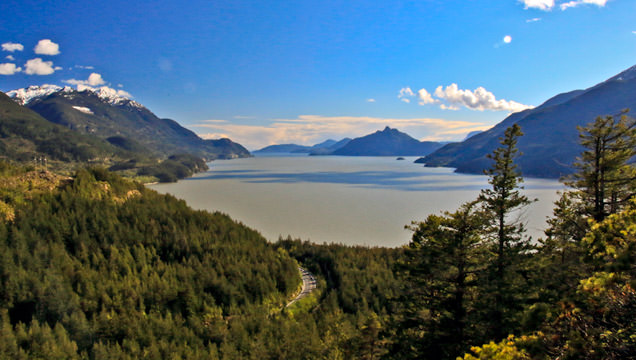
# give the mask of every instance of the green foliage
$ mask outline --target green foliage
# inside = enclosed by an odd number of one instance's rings
[[[480,347],[472,347],[470,351],[474,354],[465,354],[463,358],[459,358],[457,359],[470,360],[530,360],[531,358],[527,352],[518,348],[514,337],[512,335],[498,343],[491,342]]]
[[[35,349],[40,333],[61,327],[76,346],[76,354],[106,349],[136,357],[157,347],[160,359],[174,353],[186,357],[193,347],[203,356],[226,340],[223,336],[211,343],[207,334],[227,331],[226,318],[263,311],[266,306],[280,307],[297,285],[298,274],[295,262],[284,253],[276,251],[256,232],[236,223],[224,215],[191,210],[184,202],[162,195],[100,169],[79,170],[71,183],[58,190],[31,194],[31,201],[16,205],[16,217],[11,223],[0,223],[0,279],[1,283],[0,309],[7,314],[9,325],[19,335],[23,328],[27,339],[19,343],[27,354]],[[49,341],[65,344],[59,336]],[[201,321],[213,313],[207,326]]]
[[[620,211],[636,192],[636,169],[629,163],[636,155],[636,120],[627,116],[627,110],[617,119],[613,116],[597,117],[595,122],[585,127],[579,127],[581,144],[585,149],[574,165],[577,170],[566,184],[575,189],[574,194],[579,201],[583,214],[599,222],[609,215]]]
[[[397,325],[400,342],[397,347],[403,358],[410,357],[418,358],[424,354],[439,359],[453,359],[466,350],[466,344],[481,340],[482,336],[477,327],[469,325],[476,321],[475,299],[479,296],[477,288],[478,278],[484,272],[487,261],[486,253],[480,235],[484,225],[482,213],[476,209],[477,201],[464,205],[455,213],[447,213],[443,216],[431,215],[422,223],[414,223],[411,228],[414,232],[412,239],[405,251],[405,255],[398,268],[403,273],[405,284],[401,299],[402,310]]]
[[[520,184],[523,180],[514,161],[520,155],[517,148],[517,138],[523,134],[519,126],[516,124],[506,129],[504,137],[500,140],[501,146],[489,156],[494,162],[491,168],[484,173],[489,176],[489,182],[493,188],[482,190],[479,199],[484,207],[487,224],[485,231],[491,240],[491,248],[494,258],[490,263],[488,280],[484,285],[487,289],[486,293],[490,295],[482,298],[483,306],[489,309],[484,320],[490,323],[488,331],[494,338],[501,338],[511,331],[515,325],[517,314],[520,310],[522,293],[526,288],[522,274],[527,270],[523,268],[526,261],[525,256],[531,248],[528,240],[523,237],[524,228],[522,223],[518,221],[511,221],[512,213],[532,203],[528,198],[520,193]]]

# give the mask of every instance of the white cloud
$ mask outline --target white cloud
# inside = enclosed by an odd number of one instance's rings
[[[404,87],[406,88],[402,88],[399,92],[398,97],[401,101],[408,103],[410,103],[410,97],[414,97],[415,95],[411,89],[410,87]]]
[[[433,98],[431,94],[425,89],[423,88],[418,91],[419,104],[421,105],[437,103],[439,100]]]
[[[636,31],[632,31],[632,33],[636,35]]]
[[[88,86],[97,86],[105,84],[105,82],[101,75],[97,73],[91,73],[88,78],[87,80],[77,80],[75,79],[63,80],[63,82],[73,85],[77,85],[77,86],[81,85]]]
[[[506,35],[505,37],[504,35],[503,42],[507,44],[511,43],[512,39],[513,38],[509,35]]]
[[[48,75],[53,73],[57,70],[62,69],[58,67],[53,67],[53,61],[44,61],[40,58],[35,58],[27,61],[25,65],[25,73],[31,75]]]
[[[367,102],[371,103],[375,103],[376,101],[375,99],[371,98],[370,98],[366,100]]]
[[[456,111],[460,109],[458,106],[450,105],[441,104],[440,107],[440,109],[445,110],[449,110]]]
[[[554,0],[518,0],[524,4],[526,9],[531,8],[547,11],[551,10],[555,5],[555,4]]]
[[[73,66],[76,68],[83,69],[93,70],[95,68],[92,66],[77,65]]]
[[[488,91],[484,87],[479,87],[473,91],[469,90],[463,90],[458,88],[457,84],[453,83],[445,88],[442,86],[437,87],[434,93],[436,97],[447,101],[451,107],[458,107],[463,106],[469,109],[481,111],[485,110],[502,111],[516,112],[531,108],[533,106],[526,105],[513,101],[509,101],[501,99],[497,100],[494,94]]]
[[[604,7],[606,4],[608,0],[575,0],[565,3],[561,4],[560,7],[561,10],[565,10],[569,8],[573,8],[582,5],[587,4],[596,5],[600,7]]]
[[[15,58],[11,55],[9,55],[5,57],[6,59],[11,61],[15,61]]]
[[[0,64],[0,75],[12,75],[21,71],[22,69],[21,67],[17,67],[15,64],[11,63],[4,63]]]
[[[8,43],[4,43],[1,45],[3,51],[13,52],[16,51],[23,51],[24,47],[22,44],[16,43],[6,42]]]
[[[527,23],[531,23],[541,21],[541,18],[540,18],[536,17],[538,18],[527,19],[526,22]]]
[[[490,125],[465,121],[451,121],[442,119],[422,118],[403,119],[341,116],[328,117],[317,115],[302,115],[294,119],[277,119],[266,125],[258,125],[244,124],[223,120],[207,120],[192,126],[204,130],[198,133],[205,138],[228,137],[254,150],[271,144],[291,143],[311,145],[329,138],[334,139],[363,136],[388,126],[398,129],[422,140],[435,140],[444,141],[461,139],[466,133],[476,130],[487,130]]]
[[[60,53],[59,49],[59,45],[53,42],[49,39],[41,39],[35,47],[34,50],[36,54],[47,55],[57,55]]]

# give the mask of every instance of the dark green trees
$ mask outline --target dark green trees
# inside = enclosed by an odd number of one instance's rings
[[[413,224],[414,235],[406,251],[404,265],[406,280],[404,311],[401,352],[411,354],[416,357],[426,354],[432,358],[445,359],[453,359],[465,351],[465,344],[480,338],[475,332],[476,327],[468,325],[475,322],[474,303],[476,296],[477,273],[483,269],[484,253],[479,234],[483,226],[482,217],[475,201],[464,205],[455,213],[445,213],[444,216],[431,215],[423,222]]]
[[[490,169],[484,172],[490,177],[489,182],[493,188],[482,190],[478,200],[483,204],[486,223],[485,232],[493,258],[488,271],[487,287],[492,297],[485,305],[489,309],[487,317],[491,323],[489,331],[493,338],[500,339],[507,335],[510,330],[514,315],[513,309],[520,307],[516,296],[522,289],[519,283],[524,281],[518,277],[523,271],[523,255],[530,249],[528,240],[523,237],[524,228],[522,223],[515,219],[514,212],[531,203],[528,198],[520,193],[520,184],[523,180],[514,160],[520,155],[517,148],[517,138],[523,134],[519,126],[516,124],[506,130],[504,136],[500,141],[501,146],[488,156],[494,163]]]
[[[581,144],[585,149],[574,165],[577,170],[572,179],[565,183],[575,189],[574,193],[581,206],[584,215],[598,222],[602,221],[609,215],[620,211],[636,193],[636,170],[629,164],[636,155],[636,123],[635,119],[628,117],[625,110],[618,119],[613,116],[598,117],[594,122],[583,128],[579,127]]]
[[[461,355],[467,348],[467,344],[478,343],[487,339],[502,339],[515,328],[523,302],[519,301],[525,288],[524,268],[530,247],[527,239],[523,237],[524,226],[516,219],[516,212],[532,202],[520,192],[521,176],[514,161],[519,154],[516,146],[518,137],[522,135],[519,126],[515,125],[506,130],[499,147],[489,157],[494,161],[491,169],[486,172],[492,187],[482,191],[478,199],[464,205],[454,213],[446,213],[442,216],[431,215],[423,222],[413,224],[414,235],[407,250],[403,266],[405,285],[404,303],[399,326],[401,337],[398,345],[415,357],[428,356],[432,358],[451,359]]]

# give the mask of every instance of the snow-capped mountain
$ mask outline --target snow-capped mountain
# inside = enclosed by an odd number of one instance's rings
[[[20,89],[12,90],[6,94],[21,105],[27,105],[36,100],[44,98],[56,93],[59,93],[65,97],[72,98],[75,93],[84,92],[89,92],[94,94],[103,101],[111,105],[116,105],[120,106],[125,105],[140,108],[144,107],[132,99],[130,94],[122,90],[118,90],[105,86],[95,88],[78,84],[78,89],[76,90],[68,86],[62,87],[50,84],[44,85],[35,85]]]
[[[135,141],[157,156],[169,156],[174,154],[187,153],[207,159],[229,158],[250,156],[249,152],[240,145],[226,139],[218,140],[204,140],[191,131],[181,126],[173,120],[159,118],[147,108],[132,99],[127,92],[106,87],[90,87],[79,84],[77,89],[52,85],[33,86],[10,91],[6,94],[15,102],[35,112],[50,122],[63,126],[67,129],[119,143]]]

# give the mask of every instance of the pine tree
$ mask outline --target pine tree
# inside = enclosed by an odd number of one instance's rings
[[[406,279],[406,292],[402,322],[398,325],[401,338],[399,346],[401,356],[408,354],[416,358],[424,356],[441,359],[453,359],[467,350],[466,344],[481,340],[480,336],[475,332],[476,326],[469,326],[473,319],[474,309],[473,300],[476,296],[477,274],[483,270],[484,254],[480,233],[483,226],[483,214],[479,213],[476,201],[464,205],[454,213],[445,213],[444,216],[430,215],[425,221],[413,224],[411,228],[414,232],[411,243],[407,249],[403,267]]]
[[[501,146],[487,156],[494,161],[491,168],[484,172],[488,175],[491,188],[482,190],[479,199],[482,203],[486,214],[487,227],[486,232],[492,245],[492,251],[494,258],[489,273],[488,284],[494,297],[486,306],[491,308],[487,317],[491,323],[490,332],[495,339],[503,338],[511,328],[515,310],[520,305],[516,300],[516,294],[523,290],[523,286],[518,284],[519,279],[518,275],[522,273],[523,256],[530,249],[529,240],[523,236],[525,226],[517,219],[513,219],[514,213],[533,202],[520,193],[521,185],[523,179],[514,160],[521,155],[517,148],[517,138],[523,134],[519,126],[515,124],[505,131],[504,137],[500,140]]]
[[[580,143],[585,149],[574,165],[577,170],[572,177],[566,184],[574,189],[574,193],[580,202],[584,215],[598,222],[602,221],[609,215],[620,211],[636,193],[636,170],[632,164],[636,155],[636,120],[625,115],[629,111],[625,109],[618,120],[613,116],[597,117],[594,122],[585,127],[579,127],[580,137]]]

